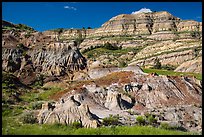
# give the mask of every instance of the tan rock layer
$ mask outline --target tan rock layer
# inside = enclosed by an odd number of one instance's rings
[[[154,34],[154,36],[150,38],[159,39],[172,39],[176,37],[176,33],[188,31],[198,31],[202,32],[202,23],[191,20],[182,20],[176,17],[165,11],[160,11],[162,12],[143,13],[135,14],[123,14],[116,16],[112,18],[108,21],[103,24],[100,28],[94,29],[90,29],[86,30],[82,29],[70,29],[66,30],[60,34],[60,37],[64,39],[77,38],[75,37],[89,38],[99,36],[109,36],[116,35],[114,36],[125,35],[149,35]],[[47,31],[43,33],[46,35],[54,38],[57,34],[51,31]],[[159,32],[167,32],[170,34],[164,33],[160,34]]]

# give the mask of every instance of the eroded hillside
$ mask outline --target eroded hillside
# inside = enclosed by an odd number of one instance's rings
[[[33,123],[46,124],[51,124],[58,123],[67,125],[77,122],[84,127],[98,127],[104,125],[104,118],[117,115],[118,120],[115,125],[133,125],[139,123],[134,117],[145,116],[148,114],[157,119],[157,122],[150,123],[154,126],[159,127],[162,121],[178,127],[186,131],[202,131],[202,77],[194,77],[202,74],[202,23],[190,20],[182,20],[165,11],[160,12],[144,13],[127,15],[123,14],[112,18],[103,24],[100,28],[92,29],[60,29],[37,32],[33,28],[20,24],[13,24],[2,20],[2,61],[3,77],[2,81],[3,89],[3,112],[4,116],[11,111],[22,108],[16,115],[24,114],[26,110],[35,108],[32,112]],[[166,73],[160,74],[143,72],[148,68],[154,68],[166,71]],[[178,76],[172,75],[173,71],[186,72]],[[37,104],[32,107],[26,107],[33,104]]]

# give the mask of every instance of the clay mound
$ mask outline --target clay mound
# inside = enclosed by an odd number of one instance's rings
[[[73,96],[74,100],[82,104],[88,104],[91,109],[94,108],[99,108],[103,110],[123,110],[131,108],[133,106],[132,101],[129,97],[124,95],[119,92],[120,89],[116,86],[118,85],[110,85],[105,88],[103,86],[99,86],[94,83],[90,84],[86,84],[80,89],[76,90],[72,90],[72,92],[70,92],[61,97],[62,98],[65,100],[70,97]]]
[[[59,103],[54,104],[56,105],[52,105],[49,103],[44,104],[43,103],[42,108],[38,115],[38,120],[40,124],[52,124],[57,123],[64,124],[68,125],[73,123],[74,122],[80,122],[83,127],[87,127],[88,128],[90,127],[95,128],[99,125],[99,121],[93,117],[93,115],[90,111],[88,105],[82,104],[75,100],[73,96],[72,95],[69,99],[64,102],[63,100]]]
[[[132,101],[129,102],[127,101],[122,98],[122,94],[118,92],[120,90],[116,87],[118,86],[110,86],[107,92],[107,95],[105,104],[104,104],[106,108],[108,108],[110,110],[121,110],[128,109],[132,107]]]
[[[92,79],[100,78],[108,75],[114,72],[132,72],[136,74],[142,75],[146,75],[146,73],[144,73],[142,69],[137,65],[130,65],[132,66],[128,66],[124,68],[118,68],[114,67],[110,68],[94,68],[89,70],[88,73],[89,77]]]
[[[131,82],[130,86],[129,84],[131,90],[127,91],[131,94],[135,96],[135,100],[139,103],[143,104],[146,108],[157,108],[167,106],[185,105],[190,104],[201,104],[202,100],[202,89],[201,82],[197,82],[200,80],[195,80],[194,78],[188,77],[168,76],[151,76],[147,77],[141,76],[137,76],[135,80],[135,82]]]

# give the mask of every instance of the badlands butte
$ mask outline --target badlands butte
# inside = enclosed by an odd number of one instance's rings
[[[184,130],[202,132],[202,80],[190,75],[180,76],[161,75],[156,73],[148,74],[142,70],[156,67],[170,69],[175,72],[197,73],[202,75],[202,22],[198,22],[193,20],[183,20],[165,11],[158,12],[131,14],[123,14],[113,17],[99,28],[91,29],[58,29],[39,32],[25,25],[19,24],[14,24],[6,21],[2,21],[2,64],[3,74],[2,83],[6,83],[13,84],[16,88],[14,93],[11,97],[5,92],[2,93],[3,99],[2,98],[3,105],[13,105],[24,101],[22,97],[26,95],[26,91],[34,92],[39,95],[46,91],[45,89],[53,86],[60,87],[60,90],[51,94],[48,98],[35,100],[27,103],[43,102],[42,107],[33,111],[38,123],[41,124],[51,124],[55,123],[70,124],[77,120],[84,127],[98,127],[103,125],[103,119],[112,115],[119,115],[119,124],[126,125],[133,125],[137,122],[135,117],[149,113],[157,119],[157,123],[167,122],[170,125],[179,127]],[[40,87],[35,88],[36,83],[40,83]]]

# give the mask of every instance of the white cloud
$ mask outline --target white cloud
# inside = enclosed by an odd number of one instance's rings
[[[133,14],[144,13],[153,12],[151,10],[146,8],[143,8],[138,11],[135,11],[130,14]]]
[[[65,9],[74,10],[78,10],[74,7],[68,6],[64,6]]]

